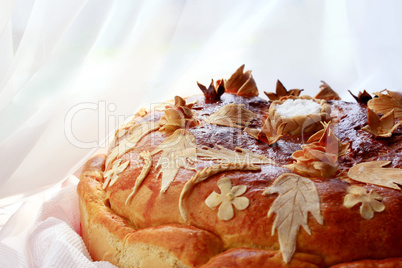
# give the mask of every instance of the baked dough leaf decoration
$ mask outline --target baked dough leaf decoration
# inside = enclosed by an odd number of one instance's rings
[[[274,235],[276,229],[278,233],[278,238],[283,259],[287,264],[291,260],[296,248],[296,239],[301,225],[310,236],[311,232],[308,226],[308,213],[310,212],[319,224],[323,225],[323,218],[320,211],[320,201],[318,193],[314,183],[309,179],[295,174],[285,173],[280,176],[274,181],[272,185],[268,187],[264,190],[263,195],[270,195],[275,193],[279,194],[271,206],[267,214],[270,218],[274,212],[276,215],[272,228],[272,235]]]
[[[221,96],[225,91],[225,87],[224,80],[218,80],[216,81],[216,85],[214,84],[214,80],[212,79],[210,86],[207,88],[203,85],[197,82],[197,84],[203,93],[206,99],[215,100],[219,100]]]
[[[348,91],[353,97],[356,101],[356,102],[360,104],[367,105],[368,101],[372,99],[372,96],[365,90],[362,92],[359,91],[358,96],[355,96],[349,89]]]
[[[174,105],[166,105],[164,111],[165,115],[162,116],[159,122],[161,126],[161,130],[164,130],[169,133],[173,133],[176,130],[182,128],[190,128],[198,125],[199,123],[194,114],[192,110],[194,103],[186,104],[186,100],[185,100],[179,96],[175,96],[174,101],[175,101]]]
[[[238,210],[242,210],[246,209],[249,205],[249,199],[245,197],[239,197],[247,191],[247,185],[242,185],[232,186],[231,179],[224,177],[219,179],[217,183],[219,189],[221,193],[219,194],[214,191],[209,195],[205,201],[205,204],[212,209],[214,209],[219,205],[218,214],[218,218],[222,220],[227,221],[233,218],[234,214],[233,206]]]
[[[144,137],[150,133],[159,129],[160,125],[154,122],[145,122],[143,123],[138,123],[131,126],[128,131],[128,135],[126,137],[119,141],[118,145],[112,149],[106,160],[105,168],[114,161],[135,147],[140,140]]]
[[[302,150],[296,151],[291,155],[297,162],[283,166],[300,175],[310,177],[319,177],[323,178],[332,176],[336,173],[338,164],[337,158],[345,154],[350,144],[343,144],[335,135],[330,128],[330,124],[324,123],[324,129],[313,135],[307,142],[315,141],[311,143],[302,145]]]
[[[217,149],[210,148],[205,146],[197,150],[197,156],[201,158],[201,159],[218,161],[222,163],[242,163],[261,164],[265,164],[278,165],[274,161],[266,157],[266,156],[255,153],[249,150],[238,147],[235,148],[235,151],[225,148],[221,146],[217,145]]]
[[[402,184],[402,169],[396,168],[383,168],[388,165],[392,162],[390,161],[371,161],[354,165],[353,167],[349,169],[348,174],[349,178],[364,183],[370,184],[374,184],[380,186],[394,189],[401,190],[401,186],[397,186]]]
[[[303,90],[304,89],[292,89],[288,91],[280,81],[281,80],[277,80],[276,87],[276,93],[270,92],[264,92],[269,99],[269,100],[273,101],[275,100],[279,100],[282,98],[290,96],[299,96]]]
[[[214,165],[203,169],[199,171],[194,175],[192,176],[190,180],[186,182],[181,192],[179,200],[179,210],[184,221],[187,222],[188,218],[187,217],[187,213],[184,205],[184,201],[191,192],[195,185],[221,172],[238,170],[241,171],[259,171],[262,169],[258,166],[253,164],[247,163],[219,163],[221,164]]]
[[[394,110],[396,119],[397,118],[402,118],[402,94],[401,92],[391,91],[384,89],[386,90],[380,91],[382,92],[373,93],[376,97],[368,101],[368,107],[378,114],[385,114],[391,111],[392,110]],[[386,94],[382,93],[386,91]]]
[[[320,82],[323,83],[319,86],[321,90],[320,91],[315,97],[316,99],[333,100],[341,100],[341,98],[339,96],[326,82],[322,81]]]
[[[283,131],[287,123],[281,123],[280,125],[275,128],[272,125],[271,121],[269,117],[265,120],[265,121],[261,130],[249,128],[245,128],[244,131],[256,139],[269,145],[275,144],[282,136],[283,138]]]
[[[115,161],[111,169],[105,172],[104,175],[105,180],[102,187],[104,189],[106,189],[106,187],[114,185],[114,184],[118,179],[118,175],[125,170],[128,166],[130,162],[131,161],[125,161],[123,164],[121,159],[117,159],[119,160]]]
[[[360,186],[352,185],[347,190],[348,194],[345,196],[343,205],[347,208],[351,208],[357,204],[361,202],[360,211],[361,216],[368,221],[374,217],[374,212],[380,212],[384,211],[385,207],[380,201],[384,198],[372,189],[368,194],[366,189]]]
[[[243,104],[236,104],[232,103],[226,105],[205,119],[206,122],[212,124],[237,128],[242,128],[246,125],[250,123],[256,116],[253,112],[243,107]]]
[[[389,112],[385,114],[380,118],[374,111],[368,108],[367,110],[368,124],[361,129],[372,134],[377,138],[377,137],[386,138],[391,137],[393,133],[398,127],[402,125],[402,121],[400,121],[396,123],[395,122],[394,109]]]
[[[252,75],[251,74],[251,70],[244,72],[244,68],[245,66],[244,64],[238,68],[235,73],[232,74],[230,78],[226,81],[225,91],[228,93],[232,93],[243,97],[251,97],[258,96],[259,94],[256,83]]]
[[[166,191],[177,174],[180,168],[186,168],[184,169],[195,170],[189,165],[197,161],[196,146],[196,141],[194,136],[189,132],[184,129],[178,129],[170,136],[155,148],[151,153],[152,156],[162,151],[162,153],[156,166],[156,168],[160,167],[160,170],[157,177],[158,177],[162,174],[161,188],[160,192],[164,192]]]
[[[145,178],[148,174],[152,166],[153,160],[152,162],[152,157],[149,151],[144,151],[139,154],[139,155],[144,161],[144,165],[138,177],[136,178],[135,183],[135,184],[131,193],[127,198],[125,204],[126,206],[130,200],[135,194]]]

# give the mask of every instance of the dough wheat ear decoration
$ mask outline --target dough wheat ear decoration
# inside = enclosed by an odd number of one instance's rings
[[[275,232],[275,228],[278,232],[278,237],[281,251],[285,262],[289,263],[296,248],[296,239],[301,225],[307,233],[311,235],[307,220],[308,218],[308,213],[310,212],[319,224],[323,225],[323,218],[320,211],[320,201],[317,190],[314,183],[309,179],[295,174],[285,173],[276,179],[272,185],[267,188],[263,193],[263,195],[270,195],[276,193],[280,194],[275,200],[268,212],[268,218],[275,212],[277,216],[272,227],[272,236]]]

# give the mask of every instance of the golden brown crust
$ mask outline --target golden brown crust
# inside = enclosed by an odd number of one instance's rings
[[[131,252],[144,252],[144,245],[165,249],[164,256],[170,252],[175,256],[177,265],[199,266],[217,254],[215,262],[224,259],[225,254],[244,254],[247,250],[237,251],[230,248],[259,248],[256,259],[239,257],[234,264],[246,262],[261,264],[266,256],[285,265],[281,257],[272,257],[280,250],[277,231],[271,234],[275,217],[268,217],[267,212],[279,194],[262,195],[264,191],[282,174],[291,172],[281,166],[292,163],[292,153],[301,149],[300,145],[308,139],[309,135],[297,137],[283,136],[274,147],[261,143],[240,129],[207,124],[205,118],[227,104],[232,102],[243,104],[257,116],[249,127],[261,128],[271,103],[258,98],[244,98],[226,93],[215,103],[205,103],[202,97],[193,97],[187,101],[198,100],[194,110],[201,125],[186,130],[197,140],[197,149],[206,146],[213,149],[218,144],[233,151],[236,147],[248,149],[255,153],[274,158],[278,165],[260,165],[261,171],[225,171],[215,175],[196,185],[186,199],[187,223],[181,216],[178,205],[181,192],[186,182],[198,171],[215,163],[199,159],[188,168],[181,168],[167,190],[161,193],[161,180],[157,164],[161,153],[152,156],[153,166],[134,196],[125,204],[145,163],[139,155],[144,149],[151,152],[171,135],[162,131],[156,131],[140,140],[137,146],[119,158],[130,163],[129,167],[119,174],[119,178],[113,186],[102,189],[104,156],[89,161],[84,169],[78,189],[82,220],[83,238],[95,260],[106,259],[116,264],[121,260],[121,266],[126,259],[120,256],[128,244],[141,244],[142,248],[134,246]],[[329,100],[338,127],[333,130],[342,143],[351,143],[350,148],[345,155],[339,157],[337,174],[329,178],[310,178],[316,187],[320,200],[320,212],[324,220],[322,225],[309,213],[307,220],[311,236],[301,227],[296,238],[297,249],[292,260],[303,263],[327,266],[358,260],[402,257],[402,230],[400,226],[400,213],[402,206],[402,194],[400,190],[385,188],[377,185],[365,184],[344,179],[345,174],[355,164],[368,161],[391,160],[391,168],[402,168],[402,131],[396,130],[391,139],[379,140],[360,129],[367,123],[366,110],[358,105]],[[251,203],[245,210],[234,210],[234,217],[226,222],[217,217],[217,209],[212,209],[205,204],[205,199],[213,192],[220,193],[217,181],[227,176],[234,185],[247,185],[244,195]],[[364,186],[368,191],[373,190],[383,197],[384,211],[376,214],[372,220],[366,220],[360,216],[358,204],[350,209],[342,205],[350,185]],[[188,240],[195,249],[198,243],[204,243],[202,261],[189,254],[190,248],[176,249],[174,245]],[[193,243],[189,238],[185,223],[202,233]],[[181,238],[170,238],[162,232],[172,227]],[[298,258],[309,253],[323,261],[319,263]],[[147,115],[143,119],[158,121],[163,112]],[[101,249],[96,239],[105,239],[109,245],[106,249]],[[210,246],[206,239],[213,241]],[[221,251],[225,251],[222,256],[218,255]]]
[[[336,265],[331,267],[332,268],[401,268],[402,266],[402,258],[388,258],[390,259],[378,260],[364,260],[346,263]]]
[[[280,252],[271,250],[263,250],[247,248],[237,248],[235,249],[230,249],[214,257],[206,264],[201,267],[203,268],[222,267],[239,267],[258,268],[262,267],[279,268],[285,267],[288,268],[315,268],[322,267],[322,259],[318,256],[305,253],[299,253],[295,254],[291,261],[286,265],[283,261]]]

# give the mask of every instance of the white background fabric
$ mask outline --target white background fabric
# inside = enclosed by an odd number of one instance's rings
[[[252,70],[262,98],[266,98],[262,91],[275,91],[276,80],[280,79],[287,88],[305,88],[304,94],[316,95],[321,80],[325,81],[346,100],[353,100],[346,90],[377,92],[385,88],[401,92],[402,78],[399,67],[402,60],[402,1],[293,0],[247,1],[225,0],[119,0],[98,1],[92,0],[1,0],[0,5],[0,217],[21,206],[20,210],[13,216],[16,223],[33,214],[48,195],[45,190],[63,180],[78,168],[94,151],[108,143],[108,135],[124,120],[143,106],[147,107],[178,95],[183,96],[200,93],[195,81],[208,85],[211,79],[227,78],[242,64]],[[26,264],[34,264],[23,251],[17,258]],[[0,242],[16,237],[3,229]]]

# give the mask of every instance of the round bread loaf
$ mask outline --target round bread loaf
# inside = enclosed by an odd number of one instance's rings
[[[120,267],[331,267],[402,267],[402,261],[402,133],[398,110],[376,112],[380,97],[390,96],[400,105],[397,92],[380,93],[368,103],[359,95],[359,103],[350,103],[325,97],[325,107],[330,116],[317,127],[317,122],[305,121],[310,132],[293,135],[283,132],[282,119],[269,118],[271,101],[260,98],[251,74],[240,69],[227,81],[220,81],[207,88],[200,85],[205,94],[184,99],[176,97],[174,102],[150,111],[142,110],[128,123],[119,129],[107,155],[98,155],[89,160],[84,166],[78,187],[81,217],[82,236],[94,261],[106,260]],[[279,88],[273,98],[283,101],[300,98],[289,91],[281,92]],[[312,133],[310,124],[316,124]],[[297,127],[303,129],[303,124],[299,123]],[[318,116],[320,121],[326,116]]]

